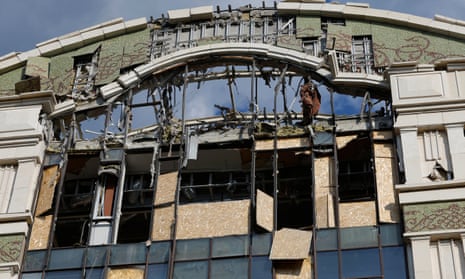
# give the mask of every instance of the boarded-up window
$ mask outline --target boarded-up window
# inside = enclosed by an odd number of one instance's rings
[[[237,201],[218,202],[206,203],[195,203],[182,205],[178,208],[177,231],[177,238],[182,239],[216,237],[231,235],[240,235],[249,233],[250,200],[241,200]]]
[[[276,279],[305,279],[312,278],[312,271],[311,258],[309,257],[301,261],[297,261],[291,262],[287,261],[282,263],[274,263],[276,274]]]
[[[153,217],[153,226],[151,239],[157,241],[164,240],[168,240],[172,238],[172,229],[174,221],[174,205],[166,207],[159,207],[154,210]]]
[[[144,268],[142,267],[140,268],[135,267],[131,268],[115,268],[109,269],[107,279],[118,279],[122,278],[129,279],[143,279],[144,277]]]
[[[312,232],[293,229],[284,228],[276,232],[274,236],[270,256],[270,260],[301,260],[309,258],[310,247],[312,236]]]
[[[376,143],[374,146],[376,171],[377,191],[377,199],[379,210],[379,222],[399,222],[399,207],[396,202],[394,188],[397,170],[396,167],[396,161],[394,149],[391,143]]]
[[[343,227],[368,226],[373,226],[377,224],[376,219],[376,210],[374,201],[366,201],[368,202],[363,202],[341,203],[339,204],[340,220],[340,226]]]
[[[36,209],[35,216],[39,216],[43,214],[51,209],[54,197],[55,187],[58,181],[59,175],[59,169],[57,165],[46,168],[43,172],[43,176]]]
[[[35,216],[29,243],[29,250],[46,249],[48,245],[50,229],[52,222],[52,215],[45,216]]]
[[[171,173],[161,174],[158,179],[156,192],[155,199],[155,206],[158,206],[169,203],[173,203],[175,201],[177,182],[178,176],[178,172],[169,172]]]
[[[261,227],[270,232],[273,230],[273,224],[274,220],[273,215],[274,209],[273,211],[274,205],[273,198],[262,191],[261,190],[257,190],[256,203],[256,219],[257,225]]]
[[[303,137],[301,138],[300,138],[279,139],[277,143],[277,148],[280,149],[284,149],[303,148],[308,147],[310,146],[310,142],[308,137]],[[255,142],[255,149],[256,151],[260,151],[273,150],[274,148],[274,141],[272,140],[259,140]]]

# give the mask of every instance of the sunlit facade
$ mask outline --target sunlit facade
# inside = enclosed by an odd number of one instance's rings
[[[271,7],[195,7],[168,11],[166,16],[152,19],[114,20],[40,43],[33,50],[0,56],[0,248],[0,278],[26,278],[336,278],[462,278],[465,274],[464,242],[465,234],[465,23],[441,16],[432,20],[399,13],[377,10],[358,3],[339,4],[314,1],[282,1]]]

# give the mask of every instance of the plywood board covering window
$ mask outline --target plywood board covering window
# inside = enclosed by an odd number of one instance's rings
[[[315,197],[316,223],[319,228],[325,228],[334,226],[334,212],[332,202],[333,188],[331,184],[332,167],[333,163],[330,157],[321,157],[314,160],[315,174]]]
[[[376,219],[376,210],[374,201],[368,201],[366,202],[361,202],[341,203],[339,204],[340,220],[340,226],[343,227],[372,226],[377,224]]]
[[[393,145],[389,143],[380,144],[379,142],[374,145],[376,171],[377,191],[377,199],[379,210],[379,222],[400,222],[399,212],[399,208],[395,197],[394,186],[396,178],[395,175],[397,173],[396,164],[396,160]]]
[[[280,149],[291,149],[296,148],[309,147],[310,145],[309,139],[305,137],[306,138],[297,138],[279,139],[277,143],[277,148]],[[273,150],[274,148],[274,140],[259,140],[255,142],[255,149],[256,151],[260,151]]]
[[[176,189],[177,186],[178,172],[169,172],[171,173],[162,174],[159,176],[157,186],[155,200],[155,206],[163,205],[164,204],[171,203],[175,201]]]
[[[309,257],[302,261],[288,262],[288,261],[281,263],[275,264],[276,275],[276,279],[303,279],[312,278],[312,271],[311,258]]]
[[[153,215],[153,226],[151,239],[157,241],[167,240],[171,239],[172,227],[173,222],[174,224],[174,205],[170,205],[172,206],[156,208]]]
[[[256,203],[256,219],[257,225],[261,227],[270,232],[273,230],[273,224],[274,220],[273,215],[274,202],[272,197],[260,190],[257,190]]]
[[[48,245],[50,229],[52,222],[52,215],[45,216],[35,216],[34,221],[32,228],[28,249],[31,250],[42,249],[46,249]]]
[[[178,207],[177,226],[177,233],[176,237],[179,239],[204,238],[209,237],[218,237],[230,235],[240,235],[249,233],[249,220],[250,200],[245,200],[218,202],[204,203],[197,203],[182,205]]]
[[[276,232],[274,236],[270,256],[270,260],[302,260],[308,258],[309,254],[312,235],[312,231],[303,231],[301,230],[284,228]]]
[[[118,279],[122,278],[129,279],[143,279],[144,277],[144,269],[142,268],[119,268],[115,269],[109,269],[107,279]]]
[[[59,175],[59,170],[57,165],[46,168],[43,172],[43,176],[36,209],[35,216],[39,216],[43,214],[51,209],[54,197],[55,188],[58,181]]]

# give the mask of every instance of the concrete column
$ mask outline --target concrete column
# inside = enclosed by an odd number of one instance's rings
[[[430,247],[430,236],[423,236],[419,237],[414,237],[410,238],[411,242],[412,252],[413,266],[415,279],[433,279],[433,271],[431,258]]]
[[[417,128],[400,128],[400,134],[403,157],[404,168],[405,172],[406,183],[419,183],[422,181],[421,176],[421,167],[419,149],[417,137]]]
[[[23,160],[18,160],[18,167],[14,184],[11,198],[8,210],[9,213],[17,213],[32,212],[32,204],[36,187],[37,185],[38,173],[40,170],[40,166],[35,159],[27,159]]]
[[[465,166],[465,143],[464,128],[464,124],[456,124],[452,125],[445,125],[446,128],[448,139],[450,154],[452,162],[452,168],[454,176],[454,179],[465,179],[465,172],[463,166]]]

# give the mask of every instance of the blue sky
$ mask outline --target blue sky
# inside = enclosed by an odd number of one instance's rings
[[[116,18],[122,17],[126,20],[142,17],[159,17],[171,9],[175,9],[208,5],[212,5],[212,1],[204,0],[174,0],[170,1],[160,0],[81,0],[77,1],[63,0],[1,0],[0,17],[0,56],[15,51],[22,52],[34,48],[37,43]],[[445,1],[431,0],[369,0],[360,2],[369,3],[371,8],[392,10],[430,18],[437,14],[459,19],[465,20],[465,0],[449,0]],[[262,6],[262,0],[218,0],[213,2],[223,8],[227,8],[228,4],[237,7],[248,4],[255,6]],[[273,6],[273,1],[265,0],[266,6]],[[347,1],[338,1],[342,3]]]
[[[23,52],[34,48],[38,43],[110,20],[121,17],[125,20],[129,20],[142,17],[148,18],[152,16],[156,18],[161,17],[162,13],[166,15],[168,10],[211,5],[219,5],[222,9],[226,9],[229,3],[234,8],[249,4],[256,7],[261,6],[263,1],[269,7],[273,6],[273,0],[217,0],[213,2],[206,0],[83,0],[76,1],[66,0],[1,0],[0,17],[0,57],[11,52]],[[371,8],[395,11],[430,18],[437,14],[465,21],[465,0],[449,0],[445,1],[431,0],[368,0],[359,2],[368,3]],[[193,99],[195,110],[188,117],[198,117],[219,112],[211,104],[221,104],[225,101],[224,97],[217,94],[213,95],[201,94],[201,98],[197,97]],[[340,102],[336,102],[336,111],[340,110],[344,114],[357,114],[360,110],[359,100],[348,97],[340,97]],[[200,91],[229,92],[225,83],[217,82],[213,84],[214,89]],[[273,94],[265,94],[263,109],[272,114],[272,101],[267,99]],[[328,97],[326,91],[320,113],[329,113]],[[248,93],[239,91],[235,93],[242,102],[248,103]],[[188,89],[193,96],[198,94],[197,90],[193,87]],[[295,109],[299,110],[300,105],[298,102]],[[340,4],[347,1],[339,0]]]

